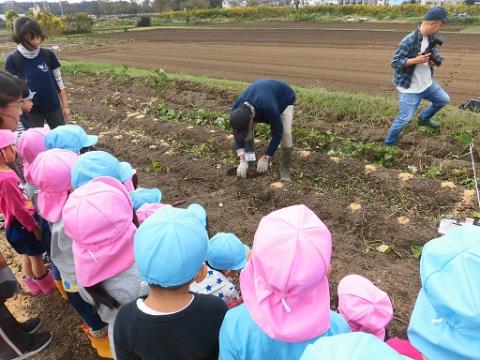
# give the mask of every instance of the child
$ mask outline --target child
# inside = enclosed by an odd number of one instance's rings
[[[198,283],[194,281],[190,286],[190,291],[197,293],[214,295],[219,297],[229,305],[237,305],[241,302],[239,294],[232,281],[231,276],[245,267],[246,262],[250,252],[250,248],[242,243],[240,239],[231,233],[218,233],[209,240],[207,256],[207,275],[204,280]]]
[[[45,139],[45,145],[47,149],[59,148],[71,151],[77,153],[81,153],[83,149],[87,149],[94,146],[98,141],[98,136],[94,135],[88,135],[82,127],[78,125],[63,125],[51,130],[47,135]]]
[[[480,227],[466,224],[454,230],[449,231],[446,235],[428,242],[423,248],[420,266],[421,288],[412,313],[408,330],[408,338],[413,346],[422,354],[425,359],[436,360],[469,359],[479,359],[480,349],[480,288],[478,284],[478,278],[480,274]],[[397,349],[403,354],[403,349]]]
[[[94,179],[101,176],[105,176],[112,177],[123,183],[132,178],[133,169],[129,163],[125,162],[121,162],[113,155],[104,151],[92,151],[81,155],[72,169],[72,185],[74,189],[76,189]]]
[[[386,340],[386,327],[393,317],[393,309],[391,301],[388,294],[378,288],[371,282],[367,279],[358,275],[348,275],[341,280],[338,285],[338,311],[347,321],[352,331],[360,331],[372,334],[384,341]]]
[[[57,269],[59,270],[63,287],[69,300],[75,309],[88,325],[87,334],[93,346],[101,357],[111,357],[107,332],[107,325],[100,318],[91,305],[86,302],[79,296],[72,249],[72,240],[65,234],[62,216],[62,210],[72,189],[71,184],[71,168],[78,157],[77,153],[61,149],[53,149],[40,153],[31,165],[28,174],[31,181],[38,186],[39,191],[38,198],[38,210],[43,217],[50,222],[52,235],[50,256]]]
[[[21,108],[23,91],[26,86],[22,80],[14,77],[10,74],[0,69],[0,129],[4,129],[12,131],[16,131],[19,124],[19,118],[22,113]]]
[[[35,94],[30,91],[26,86],[23,95],[23,101],[21,106],[22,114],[19,120],[19,125],[17,131],[17,139],[28,129],[34,127],[29,118],[29,113],[33,105],[32,99]]]
[[[46,222],[35,217],[35,212],[31,203],[21,191],[19,187],[20,180],[15,172],[7,166],[8,163],[14,161],[16,153],[15,146],[15,134],[9,130],[0,130],[0,211],[4,214],[5,218],[6,237],[8,241],[16,251],[18,253],[23,255],[22,259],[23,281],[32,295],[49,294],[56,290],[51,273],[46,269],[42,258],[45,248],[42,242],[45,244],[49,243],[50,233]]]
[[[174,359],[178,360],[189,359],[218,359],[218,335],[221,323],[227,308],[223,301],[215,297],[189,293],[189,285],[193,279],[204,276],[208,239],[205,229],[205,218],[201,219],[190,209],[169,208],[165,207],[156,212],[141,225],[135,237],[135,259],[140,273],[151,289],[146,299],[139,299],[123,307],[119,312],[115,326],[115,346],[118,359]]]
[[[51,129],[64,124],[68,118],[70,111],[64,86],[60,70],[60,64],[54,52],[53,51],[41,48],[41,44],[45,37],[38,23],[34,20],[25,16],[21,16],[14,21],[13,28],[13,33],[12,38],[18,45],[16,50],[7,56],[5,64],[5,69],[9,72],[27,81],[31,90],[36,93],[30,117],[35,127],[43,127],[45,119]]]
[[[360,332],[350,333],[321,338],[307,347],[300,360],[321,360],[325,359],[332,360],[365,360],[369,359],[394,360],[406,360],[408,359],[398,354],[377,338],[371,335]]]
[[[134,263],[133,252],[133,241],[136,230],[133,220],[133,206],[127,191],[119,181],[110,177],[99,177],[83,185],[71,193],[63,209],[63,217],[65,233],[72,239],[75,270],[80,293],[84,300],[95,306],[99,315],[104,322],[109,324],[108,332],[113,356],[115,358],[113,350],[113,328],[116,315],[121,305],[128,303],[147,293],[147,287],[142,285],[142,281]]]
[[[320,337],[350,332],[348,325],[341,315],[330,310],[330,298],[327,274],[329,268],[332,248],[330,232],[321,220],[303,204],[284,208],[269,214],[262,219],[255,234],[251,256],[240,275],[240,288],[245,303],[227,311],[220,333],[220,360],[235,359],[299,359],[306,347]]]

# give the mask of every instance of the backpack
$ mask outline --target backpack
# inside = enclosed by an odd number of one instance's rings
[[[20,52],[17,49],[10,54],[13,56],[14,66],[14,70],[13,75],[20,77],[22,70],[22,60]],[[51,50],[43,48],[40,48],[39,56],[40,55],[41,55],[50,69],[52,69],[52,64],[54,55]]]

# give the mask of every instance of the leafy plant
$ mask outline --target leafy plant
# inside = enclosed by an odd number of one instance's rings
[[[412,255],[417,259],[421,256],[423,248],[423,245],[412,245],[411,248]]]

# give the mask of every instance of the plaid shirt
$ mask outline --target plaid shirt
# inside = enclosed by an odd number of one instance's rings
[[[421,51],[421,45],[423,37],[418,27],[418,28],[403,38],[399,44],[395,53],[391,61],[391,64],[394,70],[392,82],[395,86],[399,86],[406,89],[410,87],[413,74],[415,69],[415,65],[404,68],[404,65],[408,59],[416,57]],[[432,48],[432,53],[436,52],[436,48]],[[429,44],[433,38],[429,37]],[[432,76],[433,74],[433,67],[432,69]]]

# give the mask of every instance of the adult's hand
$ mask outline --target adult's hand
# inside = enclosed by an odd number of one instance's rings
[[[261,157],[257,163],[257,172],[260,173],[264,173],[268,171],[268,169],[270,161],[268,157],[264,155],[264,156]]]
[[[421,54],[420,52],[415,58],[411,58],[407,60],[404,66],[405,67],[407,67],[418,64],[427,63],[429,60],[431,54],[430,53],[426,54]]]
[[[62,110],[65,122],[66,121],[69,119],[71,112],[69,107],[63,107]]]
[[[237,177],[244,178],[246,178],[247,177],[248,163],[246,160],[240,160],[240,162],[237,168]]]

